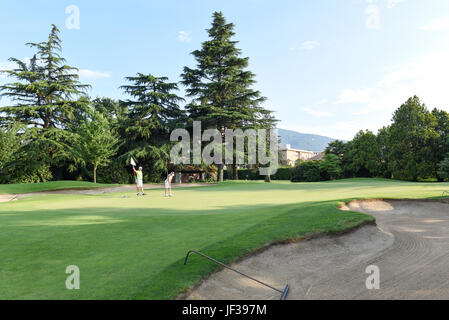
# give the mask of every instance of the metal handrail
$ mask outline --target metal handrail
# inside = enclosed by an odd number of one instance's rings
[[[189,257],[191,253],[194,253],[199,255],[209,260],[226,268],[237,273],[250,279],[261,284],[274,290],[282,294],[280,301],[281,300],[285,300],[286,297],[289,290],[289,285],[287,284],[283,291],[273,287],[272,286],[254,278],[239,271],[227,265],[208,256],[202,253],[195,250],[189,250],[185,258],[184,265],[186,265]]]

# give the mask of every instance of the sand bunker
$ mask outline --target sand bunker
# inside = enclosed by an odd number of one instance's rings
[[[371,225],[364,226],[350,233],[338,236],[327,236],[293,244],[273,246],[261,253],[250,257],[232,266],[236,268],[281,289],[288,283],[291,289],[286,299],[449,299],[449,204],[429,201],[369,200],[371,201],[354,201],[345,205],[342,209],[372,214],[376,218],[377,226]],[[280,294],[226,269],[212,275],[189,293],[186,299],[280,299]],[[367,290],[365,283],[368,275],[365,271],[368,265],[377,265],[380,270],[380,290]]]
[[[7,195],[0,195],[0,203],[3,202],[7,202],[17,200],[18,197],[15,195],[5,194]]]

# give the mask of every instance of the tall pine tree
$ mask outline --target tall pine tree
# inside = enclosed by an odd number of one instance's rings
[[[203,127],[219,129],[222,134],[224,145],[224,134],[226,129],[269,128],[273,126],[276,122],[270,111],[260,105],[267,99],[261,96],[260,92],[252,89],[255,82],[253,73],[247,70],[249,57],[241,57],[241,50],[236,47],[237,41],[233,41],[234,31],[234,23],[227,23],[221,12],[214,12],[212,25],[208,32],[210,40],[203,42],[201,49],[191,52],[197,62],[196,69],[185,67],[182,75],[182,84],[187,87],[187,96],[192,98],[192,102],[186,106],[192,120],[201,120]],[[223,182],[223,164],[219,165],[219,180]],[[234,178],[237,178],[237,165],[234,160]]]
[[[16,58],[8,59],[17,64],[17,69],[2,71],[10,77],[15,78],[15,82],[0,86],[1,96],[6,97],[16,103],[10,106],[2,107],[1,111],[5,113],[8,119],[13,119],[28,125],[45,129],[54,128],[65,128],[70,120],[75,109],[86,107],[86,100],[80,98],[89,86],[82,84],[78,81],[78,69],[65,64],[65,59],[61,57],[62,45],[59,35],[59,29],[53,24],[47,41],[39,43],[28,43],[32,48],[36,48],[37,52],[28,64]]]
[[[0,96],[7,98],[11,105],[0,108],[1,122],[8,122],[14,121],[26,125],[28,134],[31,139],[26,151],[28,159],[24,159],[22,171],[47,170],[53,165],[57,165],[68,158],[70,153],[67,147],[69,136],[66,130],[75,110],[87,108],[88,102],[85,91],[89,86],[80,83],[76,68],[66,65],[65,60],[61,55],[62,45],[58,28],[53,24],[47,41],[36,43],[28,43],[29,46],[37,50],[32,59],[27,63],[16,58],[9,59],[17,65],[16,69],[3,71],[8,77],[14,78],[15,82],[10,83],[0,86]]]
[[[139,73],[135,76],[126,78],[131,84],[120,87],[132,98],[123,103],[128,107],[128,115],[121,127],[121,136],[126,137],[127,143],[121,151],[122,159],[127,159],[131,156],[135,158],[142,165],[147,173],[149,170],[151,180],[157,180],[165,172],[170,159],[170,150],[171,144],[169,140],[171,130],[176,126],[177,121],[183,118],[183,112],[177,104],[184,100],[173,92],[178,90],[178,84],[168,82],[168,77],[156,77],[150,74],[145,74]]]

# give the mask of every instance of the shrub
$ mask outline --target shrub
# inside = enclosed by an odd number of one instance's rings
[[[259,170],[255,169],[239,169],[238,173],[240,181],[241,180],[262,180],[265,178],[259,175]],[[232,175],[231,176],[230,174],[229,179],[232,179]]]
[[[439,177],[446,180],[449,180],[449,158],[448,156],[445,160],[441,161],[438,165],[438,172],[437,172]]]
[[[291,180],[291,175],[292,167],[280,167],[282,168],[278,168],[277,172],[271,177],[273,181],[274,180]]]
[[[265,180],[265,176],[261,176],[259,172],[259,169],[239,169],[238,172],[239,180]],[[291,172],[292,168],[290,167],[280,167],[282,168],[278,168],[277,172],[273,175],[271,177],[272,180],[290,180],[291,178]],[[224,178],[225,180],[229,180],[233,179],[232,170],[225,170],[224,173]]]
[[[102,167],[98,169],[97,174],[97,182],[102,183],[116,183],[121,184],[134,183],[133,176],[131,172],[130,167],[116,161],[112,161],[107,167]],[[90,171],[88,171],[89,176],[87,180],[91,181],[92,177]]]
[[[319,166],[321,174],[321,177],[325,180],[333,180],[338,179],[342,177],[343,171],[341,167],[341,162],[340,158],[336,155],[332,154],[329,154],[324,157],[324,159],[320,162]]]
[[[300,162],[296,167],[292,169],[291,174],[291,182],[315,182],[341,178],[343,172],[341,166],[341,161],[337,155],[331,154],[327,154],[322,161],[312,161]]]
[[[47,182],[53,178],[52,174],[50,170],[50,166],[46,165],[41,165],[36,168],[31,168],[27,167],[22,170],[17,170],[12,173],[10,183],[32,183]]]
[[[321,175],[320,162],[322,161],[308,161],[299,163],[296,167],[291,170],[291,182],[310,182],[321,181],[323,180]]]

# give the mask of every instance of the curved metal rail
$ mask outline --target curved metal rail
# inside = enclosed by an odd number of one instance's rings
[[[269,285],[263,282],[243,273],[227,265],[208,256],[202,253],[195,250],[189,250],[185,258],[184,264],[185,266],[190,255],[190,254],[194,253],[199,255],[211,261],[228,269],[248,278],[263,285],[272,289],[282,294],[280,300],[285,300],[289,290],[289,286],[288,283],[284,289],[285,290],[280,290]]]
[[[441,199],[443,201],[447,201],[445,200],[449,201],[449,191],[444,191],[442,194]],[[445,195],[447,195],[447,198],[445,198]]]

